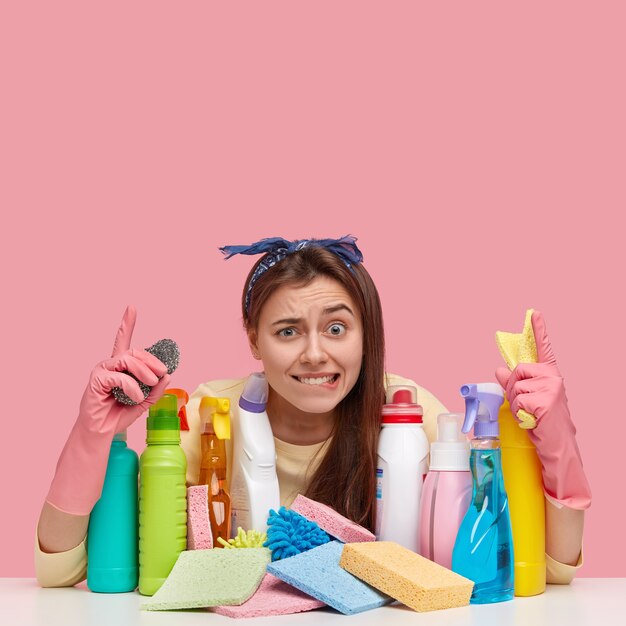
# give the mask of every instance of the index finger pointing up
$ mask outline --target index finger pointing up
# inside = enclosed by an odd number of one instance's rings
[[[126,309],[121,323],[116,335],[111,357],[114,357],[128,350],[130,346],[132,335],[136,321],[136,308],[132,305],[128,305]]]
[[[537,349],[538,362],[556,365],[556,359],[549,340],[543,316],[539,311],[534,311],[531,318]]]

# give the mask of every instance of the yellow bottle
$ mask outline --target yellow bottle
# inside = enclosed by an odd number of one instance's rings
[[[545,537],[545,501],[540,462],[534,445],[530,439],[527,431],[522,429],[512,414],[509,403],[505,400],[499,412],[499,419],[502,461],[505,489],[508,495],[514,547],[514,578],[515,596],[531,596],[544,593],[546,584]]]
[[[208,484],[208,503],[209,517],[214,547],[223,547],[218,541],[220,537],[226,541],[230,540],[231,510],[231,504],[227,480],[227,460],[225,440],[230,438],[230,401],[226,398],[214,398],[206,396],[202,398],[199,411],[202,422],[201,441],[201,455],[199,484]]]

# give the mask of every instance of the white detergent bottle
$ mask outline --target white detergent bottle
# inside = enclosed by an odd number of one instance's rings
[[[378,445],[376,538],[381,541],[394,541],[419,554],[420,536],[420,505],[423,482],[428,469],[429,442],[422,426],[423,410],[417,403],[417,388],[409,386],[390,386],[387,391],[387,404],[383,405],[382,426]]]
[[[239,401],[239,418],[233,421],[233,463],[231,481],[231,535],[235,537],[239,526],[246,531],[253,529],[264,533],[267,529],[267,521],[270,509],[278,510],[280,506],[280,497],[278,480],[276,470],[276,455],[273,434],[266,411],[266,404],[268,397],[268,384],[263,373],[252,373],[247,381]]]

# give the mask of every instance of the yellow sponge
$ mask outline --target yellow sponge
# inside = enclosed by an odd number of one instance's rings
[[[467,579],[421,556],[394,542],[382,542],[347,543],[343,549],[339,564],[344,569],[358,578],[416,611],[420,612],[465,606],[469,604],[474,584],[471,580]]]
[[[496,332],[496,342],[501,354],[510,370],[512,370],[520,363],[536,363],[538,360],[536,344],[532,326],[532,318],[533,308],[526,311],[526,316],[522,333],[511,333],[499,331]],[[531,414],[522,409],[517,412],[517,417],[522,422],[518,425],[523,429],[532,429],[536,427],[536,418]]]

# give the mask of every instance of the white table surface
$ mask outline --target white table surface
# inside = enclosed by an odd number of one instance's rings
[[[619,625],[626,626],[626,578],[579,578],[568,586],[548,585],[546,592],[539,596],[528,598],[516,598],[512,601],[488,605],[472,605],[460,608],[426,613],[417,613],[400,605],[388,606],[348,617],[328,608],[293,615],[236,620],[203,610],[155,612],[141,611],[139,607],[142,597],[136,592],[124,594],[92,594],[83,584],[73,588],[41,589],[33,578],[0,578],[0,626],[73,626],[130,625],[169,626],[245,624],[251,626],[274,624],[278,626],[306,626],[331,623],[337,626],[392,626],[409,624],[422,626],[471,626],[537,626],[541,624],[572,626],[586,625],[595,626]]]

